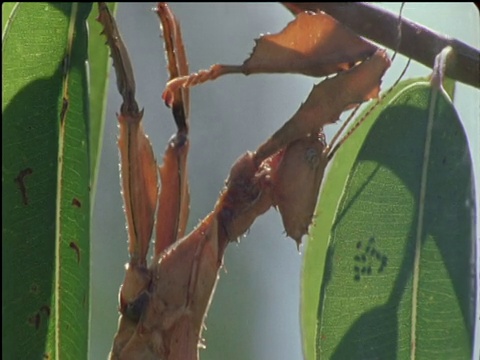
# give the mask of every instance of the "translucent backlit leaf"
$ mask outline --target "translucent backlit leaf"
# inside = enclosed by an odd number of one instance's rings
[[[432,90],[427,82],[403,85],[402,91],[372,113],[372,121],[352,135],[337,155],[320,198],[317,210],[318,219],[307,249],[303,283],[303,324],[307,358],[357,358],[361,359],[382,358],[470,358],[473,344],[473,313],[475,264],[474,255],[475,230],[473,219],[475,208],[471,158],[462,126],[450,101],[441,94],[433,104],[433,127],[427,127]],[[342,173],[358,152],[339,205],[326,191],[336,192],[337,200],[343,186]],[[315,269],[321,267],[326,241],[330,238],[323,275]],[[428,155],[425,146],[428,132],[432,136]],[[335,220],[327,212],[336,210]]]

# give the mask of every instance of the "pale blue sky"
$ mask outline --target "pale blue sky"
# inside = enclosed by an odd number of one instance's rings
[[[202,360],[230,359],[283,360],[302,360],[299,314],[300,279],[302,259],[293,241],[285,238],[279,214],[272,210],[255,223],[248,235],[239,245],[231,245],[227,252],[225,264],[207,321],[206,341],[207,349],[201,352]],[[268,75],[255,77],[231,76],[192,90],[190,175],[191,193],[191,226],[211,210],[232,164],[236,158],[247,150],[253,150],[295,112],[317,80],[299,76]],[[124,275],[123,266],[127,259],[127,244],[118,177],[117,129],[115,115],[120,105],[120,98],[114,87],[116,80],[112,77],[97,194],[94,212],[92,248],[92,322],[90,359],[103,359],[107,356],[117,324],[117,292]],[[293,17],[279,4],[175,4],[171,7],[180,20],[192,71],[206,68],[215,63],[240,64],[247,57],[260,33],[277,32]],[[137,99],[145,111],[145,125],[158,159],[162,156],[168,139],[175,130],[170,113],[164,106],[160,98],[166,78],[162,41],[159,37],[158,20],[151,10],[153,3],[120,3],[118,11],[118,22],[133,61],[137,85]],[[480,30],[478,9],[471,3],[406,3],[403,13],[405,17],[480,48]],[[476,188],[479,189],[480,164],[480,98],[479,91],[459,84],[455,102],[465,127],[476,167]],[[391,85],[404,66],[405,59],[398,56],[384,82]],[[426,67],[413,64],[408,76],[426,76],[431,72]],[[385,5],[392,11],[398,12],[398,3]]]

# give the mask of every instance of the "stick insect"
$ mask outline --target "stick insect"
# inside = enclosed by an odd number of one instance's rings
[[[130,257],[119,294],[120,318],[109,359],[198,359],[204,322],[219,275],[227,245],[236,240],[248,230],[256,218],[273,206],[279,210],[287,235],[299,244],[311,223],[324,171],[335,151],[331,144],[326,144],[323,127],[336,121],[343,111],[378,96],[382,76],[391,63],[385,52],[357,37],[324,14],[302,13],[279,34],[265,36],[258,42],[253,54],[240,66],[213,65],[211,69],[190,75],[179,23],[167,5],[159,2],[156,11],[161,23],[170,80],[163,94],[166,104],[171,108],[177,130],[168,143],[161,167],[157,165],[150,142],[146,136],[142,124],[143,111],[139,108],[135,96],[136,85],[127,50],[114,20],[105,3],[99,3],[99,21],[103,26],[114,64],[118,90],[123,99],[118,118],[120,133],[118,141],[121,161],[121,181],[128,232]],[[339,74],[315,86],[306,101],[292,118],[253,152],[248,151],[239,157],[233,165],[224,187],[212,211],[186,236],[186,229],[189,207],[189,193],[187,161],[189,148],[189,87],[231,73],[251,74],[260,72],[296,72],[316,76]],[[311,41],[295,39],[301,35],[299,28],[306,25],[319,28],[319,36]],[[155,238],[153,260],[148,263],[146,258],[151,237]],[[284,50],[286,43],[295,43],[299,48]],[[328,62],[317,61],[328,55]],[[291,57],[303,59],[299,62]]]

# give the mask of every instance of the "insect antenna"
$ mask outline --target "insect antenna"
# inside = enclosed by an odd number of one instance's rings
[[[410,64],[411,60],[410,57],[407,61],[405,66],[393,85],[376,101],[362,118],[356,122],[340,140],[338,139],[357,112],[361,105],[356,106],[353,111],[334,136],[330,144],[326,147],[325,151],[328,152],[327,159],[331,160],[336,152],[345,141],[352,135],[377,107],[383,100],[387,96],[393,91],[405,74]],[[397,42],[395,51],[392,57],[392,63],[396,56],[401,43],[402,35],[402,30],[401,26],[402,22],[402,13],[405,2],[402,2],[399,12],[397,31]]]
[[[358,111],[361,105],[357,105],[353,110],[349,116],[343,123],[340,128],[335,134],[331,141],[330,142],[325,148],[324,153],[330,153],[333,147],[338,148],[335,145],[341,134],[343,133],[347,126],[355,116]],[[328,159],[331,159],[331,156],[329,154]],[[339,141],[343,142],[343,138]]]

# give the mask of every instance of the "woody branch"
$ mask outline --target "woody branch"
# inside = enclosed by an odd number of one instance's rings
[[[281,3],[294,14],[303,11],[323,11],[332,16],[358,34],[394,50],[428,67],[433,68],[436,56],[447,46],[452,46],[455,55],[454,59],[447,66],[445,76],[480,89],[480,51],[458,40],[435,32],[423,26],[404,18],[399,19],[398,15],[367,3],[348,3],[344,2],[320,3]],[[399,39],[399,28],[401,36]]]

